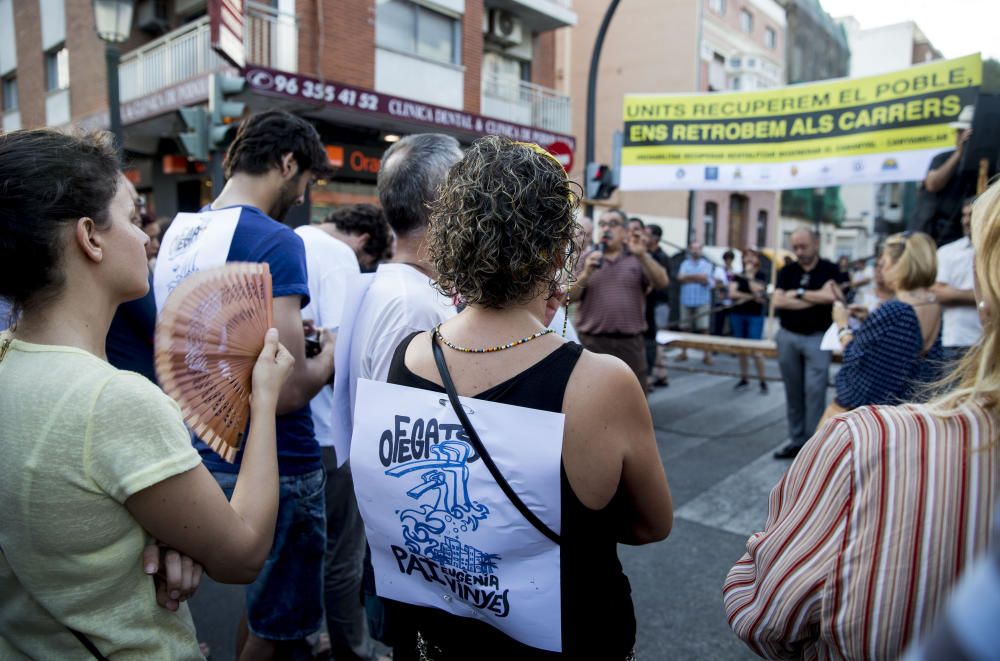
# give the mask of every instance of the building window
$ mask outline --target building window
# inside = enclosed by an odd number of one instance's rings
[[[18,110],[19,106],[18,97],[17,79],[15,75],[8,75],[2,79],[2,90],[3,104],[2,106],[3,112],[10,112]]]
[[[709,0],[709,6],[711,10],[720,15],[724,15],[726,10],[726,0]]]
[[[775,31],[771,27],[765,28],[764,38],[765,46],[770,49],[775,49],[776,45],[776,35]]]
[[[741,78],[742,77],[738,76],[733,77],[731,82],[731,86],[730,86],[732,90],[741,90]]]
[[[768,235],[767,228],[768,214],[766,210],[760,210],[757,217],[756,236],[756,241],[757,247],[762,248],[768,246]]]
[[[486,50],[483,55],[482,82],[484,92],[492,96],[519,102],[523,100],[522,95],[526,94],[522,82],[531,82],[531,63],[507,56],[507,55]]]
[[[378,46],[394,50],[415,54],[429,59],[452,64],[460,64],[461,23],[457,18],[432,10],[408,0],[377,0],[376,15],[376,40]]]
[[[46,91],[52,91],[66,89],[69,87],[69,67],[68,52],[65,46],[59,46],[45,54],[46,72]]]
[[[714,202],[706,202],[704,216],[704,239],[703,244],[711,246],[716,245],[717,222],[718,216],[718,205]]]
[[[739,19],[741,30],[748,34],[753,32],[753,15],[745,9],[741,9]]]

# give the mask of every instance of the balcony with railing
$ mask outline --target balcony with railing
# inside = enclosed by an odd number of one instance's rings
[[[514,123],[523,124],[561,133],[569,133],[571,122],[570,98],[546,87],[529,82],[509,77],[499,76],[484,70],[482,75],[481,88],[481,111],[484,115]]]
[[[206,16],[183,26],[135,50],[123,55],[119,69],[121,102],[127,102],[200,76],[227,68],[229,63],[211,48],[209,20]],[[295,15],[277,11],[269,6],[248,2],[244,37],[247,63],[289,71],[297,71],[297,24]]]
[[[577,22],[577,15],[573,9],[571,0],[485,0],[484,5],[488,15],[491,10],[497,10],[518,16],[524,23],[529,32],[543,32],[560,28],[574,26]]]

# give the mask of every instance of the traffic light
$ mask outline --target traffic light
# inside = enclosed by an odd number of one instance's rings
[[[210,124],[209,134],[211,151],[224,151],[226,144],[229,130],[233,122],[239,121],[246,109],[246,103],[228,98],[243,91],[246,85],[245,79],[224,74],[213,74],[210,79],[209,100],[209,107],[208,111]]]
[[[613,193],[618,187],[611,166],[604,164],[592,163],[588,163],[586,169],[585,192],[587,199],[596,200],[601,200],[610,198]]]
[[[190,160],[199,161],[207,161],[209,157],[209,135],[208,116],[204,107],[190,107],[178,109],[187,130],[177,135],[178,139]]]

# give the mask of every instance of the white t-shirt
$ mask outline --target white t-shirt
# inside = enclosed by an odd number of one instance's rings
[[[394,352],[400,343],[413,332],[428,330],[454,316],[456,312],[453,301],[438,292],[425,274],[410,266],[398,263],[381,264],[355,318],[351,351],[351,409],[354,410],[358,378],[386,381]]]
[[[974,285],[973,272],[974,251],[969,237],[964,237],[939,248],[937,252],[938,264],[937,282],[962,290],[972,290]],[[974,305],[943,306],[942,325],[942,344],[946,347],[966,347],[975,344],[982,335],[982,329],[977,309]]]
[[[355,253],[347,244],[333,237],[317,227],[301,226],[295,230],[305,245],[307,273],[310,302],[302,311],[302,319],[313,319],[317,328],[325,328],[335,331],[340,327],[348,283],[361,272]],[[333,446],[331,431],[333,409],[333,388],[325,385],[311,401],[310,405],[317,442],[322,446]]]

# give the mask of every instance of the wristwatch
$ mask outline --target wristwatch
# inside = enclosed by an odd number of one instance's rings
[[[805,293],[805,289],[801,287],[796,290],[795,297],[797,299],[803,299]]]

